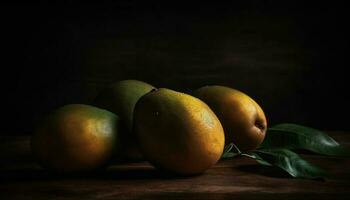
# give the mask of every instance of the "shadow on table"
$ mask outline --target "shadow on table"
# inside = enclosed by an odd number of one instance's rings
[[[0,170],[0,184],[1,182],[32,181],[36,181],[59,180],[68,179],[72,180],[76,179],[83,180],[121,180],[150,179],[148,180],[157,179],[184,179],[189,177],[175,175],[152,168],[140,168],[134,167],[132,168],[124,168],[110,169],[102,170],[94,172],[82,174],[61,174],[55,173],[39,168],[25,168]]]
[[[155,200],[161,200],[165,199],[169,200],[188,199],[208,199],[212,200],[225,199],[253,200],[279,200],[284,199],[288,200],[295,199],[321,200],[326,199],[333,199],[331,200],[340,199],[345,199],[344,194],[333,194],[311,193],[300,192],[296,193],[291,192],[289,193],[277,193],[255,192],[238,192],[216,193],[209,192],[203,193],[198,192],[194,193],[184,193],[180,192],[176,193],[172,192],[166,192],[162,193],[141,195],[133,197],[125,197],[125,199],[132,199]]]
[[[251,164],[247,165],[241,165],[234,168],[236,170],[237,170],[248,173],[253,174],[269,177],[278,178],[291,178],[291,176],[287,173],[280,169],[276,167],[260,165],[256,164]]]

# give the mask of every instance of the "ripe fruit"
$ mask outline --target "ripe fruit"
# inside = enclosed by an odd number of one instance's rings
[[[102,167],[112,155],[113,151],[118,147],[118,124],[119,118],[114,114],[106,110],[103,110],[92,106],[80,104],[70,104],[57,109],[50,114],[42,121],[34,132],[31,141],[32,153],[44,167],[57,172],[67,173],[78,172],[87,172]]]
[[[104,89],[95,99],[93,104],[98,107],[109,110],[119,116],[121,120],[121,140],[122,150],[120,151],[121,155],[118,155],[119,158],[129,160],[140,160],[142,156],[138,149],[135,138],[132,132],[133,116],[134,108],[136,103],[140,97],[149,92],[155,88],[153,86],[141,81],[133,80],[124,80],[115,83]]]
[[[134,119],[134,129],[138,139],[142,151],[148,160],[155,166],[163,170],[185,175],[197,174],[203,172],[218,161],[223,151],[224,145],[224,136],[223,129],[218,119],[211,109],[203,102],[196,98],[186,94],[167,89],[159,89],[145,95],[140,99],[135,108]]]
[[[206,86],[195,90],[194,95],[208,104],[218,117],[221,122],[225,132],[225,140],[227,144],[233,142],[242,151],[254,150],[264,139],[267,127],[267,121],[263,111],[259,105],[251,98],[245,94],[237,90],[228,87],[220,86]]]

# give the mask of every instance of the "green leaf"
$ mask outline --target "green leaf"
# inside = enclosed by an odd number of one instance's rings
[[[259,147],[259,149],[270,148],[277,148],[298,149],[302,149],[310,151],[316,153],[324,155],[346,157],[350,157],[350,151],[339,144],[332,138],[325,133],[319,130],[295,124],[284,123],[272,127],[267,130],[266,136],[263,142]]]
[[[271,165],[280,168],[285,171],[293,177],[297,178],[312,179],[316,179],[323,178],[327,177],[327,173],[323,170],[311,164],[299,156],[295,153],[289,150],[285,149],[264,149],[262,150],[256,150],[250,153],[249,155],[254,157],[257,162],[264,165]]]
[[[232,158],[238,155],[238,154],[230,152],[223,154],[222,155],[220,159],[225,159]]]

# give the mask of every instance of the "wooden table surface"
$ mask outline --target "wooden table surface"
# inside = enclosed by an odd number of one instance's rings
[[[324,181],[293,179],[277,169],[258,165],[252,160],[242,157],[221,161],[203,174],[198,176],[190,177],[170,177],[161,174],[146,162],[111,166],[104,172],[86,177],[61,177],[52,175],[41,169],[30,157],[29,137],[25,136],[0,137],[0,199],[121,199],[240,199],[326,199],[345,199],[350,197],[350,160],[323,157],[316,155],[302,155],[305,159],[329,171],[334,176]],[[350,132],[328,132],[331,136],[344,145],[350,147]]]

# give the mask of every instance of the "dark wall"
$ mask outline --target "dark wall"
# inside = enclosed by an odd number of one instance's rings
[[[334,3],[296,3],[292,1],[244,1],[239,3],[211,4],[207,3],[195,4],[138,4],[130,1],[99,5],[89,4],[80,5],[66,4],[39,5],[35,4],[2,4],[0,8],[1,14],[3,62],[1,75],[2,82],[3,115],[7,119],[2,126],[1,134],[29,134],[35,122],[52,109],[68,103],[89,103],[99,90],[108,83],[125,79],[139,79],[150,83],[158,87],[166,87],[187,92],[204,85],[217,84],[230,86],[245,92],[259,102],[267,114],[270,124],[285,122],[293,122],[324,129],[349,130],[347,117],[343,117],[345,112],[349,114],[347,74],[345,70],[349,63],[346,51],[349,45],[349,39],[347,33],[346,6]]]

